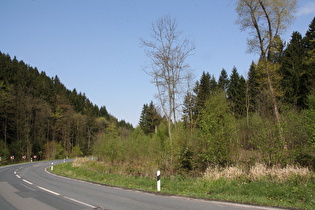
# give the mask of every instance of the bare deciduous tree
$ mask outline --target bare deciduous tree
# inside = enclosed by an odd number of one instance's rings
[[[178,29],[178,25],[175,19],[173,19],[169,16],[160,17],[155,23],[152,24],[152,29],[151,40],[147,40],[141,39],[141,45],[145,48],[145,52],[151,63],[151,66],[146,68],[145,72],[153,78],[152,82],[156,85],[158,93],[157,96],[160,102],[162,110],[168,122],[168,129],[170,141],[171,141],[171,126],[172,122],[176,125],[176,111],[181,103],[178,95],[183,92],[181,88],[185,83],[185,82],[190,75],[189,66],[186,62],[187,57],[191,55],[195,48],[193,43],[188,39],[181,39],[181,33]]]

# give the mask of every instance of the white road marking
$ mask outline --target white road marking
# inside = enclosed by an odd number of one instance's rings
[[[55,192],[39,186],[36,187],[38,188],[45,191],[58,196],[61,194]]]
[[[17,178],[22,178],[18,175],[16,175]]]
[[[24,179],[21,180],[31,185],[32,185],[34,184]],[[17,176],[18,176],[18,175],[17,174]]]
[[[92,208],[94,208],[95,210],[96,206],[91,205],[81,201],[79,201],[75,199],[68,197],[64,196],[64,198],[72,201],[86,206]]]

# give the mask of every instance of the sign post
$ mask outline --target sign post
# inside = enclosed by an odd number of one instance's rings
[[[160,191],[161,190],[161,186],[160,175],[160,171],[157,171],[157,191]]]

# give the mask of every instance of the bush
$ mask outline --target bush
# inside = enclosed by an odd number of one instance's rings
[[[234,137],[237,136],[236,128],[235,119],[230,109],[224,91],[212,96],[205,104],[205,108],[202,113],[200,125],[201,127],[201,149],[202,153],[200,155],[206,165],[212,164],[217,165],[223,166],[230,162],[231,149],[235,150],[235,147],[240,145],[234,143],[238,141],[238,139]]]
[[[315,170],[315,157],[307,153],[301,153],[296,156],[295,161],[299,164],[304,167],[309,167],[314,170]]]

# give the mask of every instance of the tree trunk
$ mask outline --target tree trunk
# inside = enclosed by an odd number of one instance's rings
[[[286,151],[287,149],[287,144],[284,135],[284,133],[281,122],[281,116],[279,111],[278,104],[275,91],[273,87],[272,81],[270,73],[270,70],[266,62],[265,63],[265,68],[267,73],[267,77],[268,85],[270,91],[270,95],[272,99],[273,106],[275,114],[276,121],[278,125],[279,136],[281,141],[282,141],[283,147]]]

